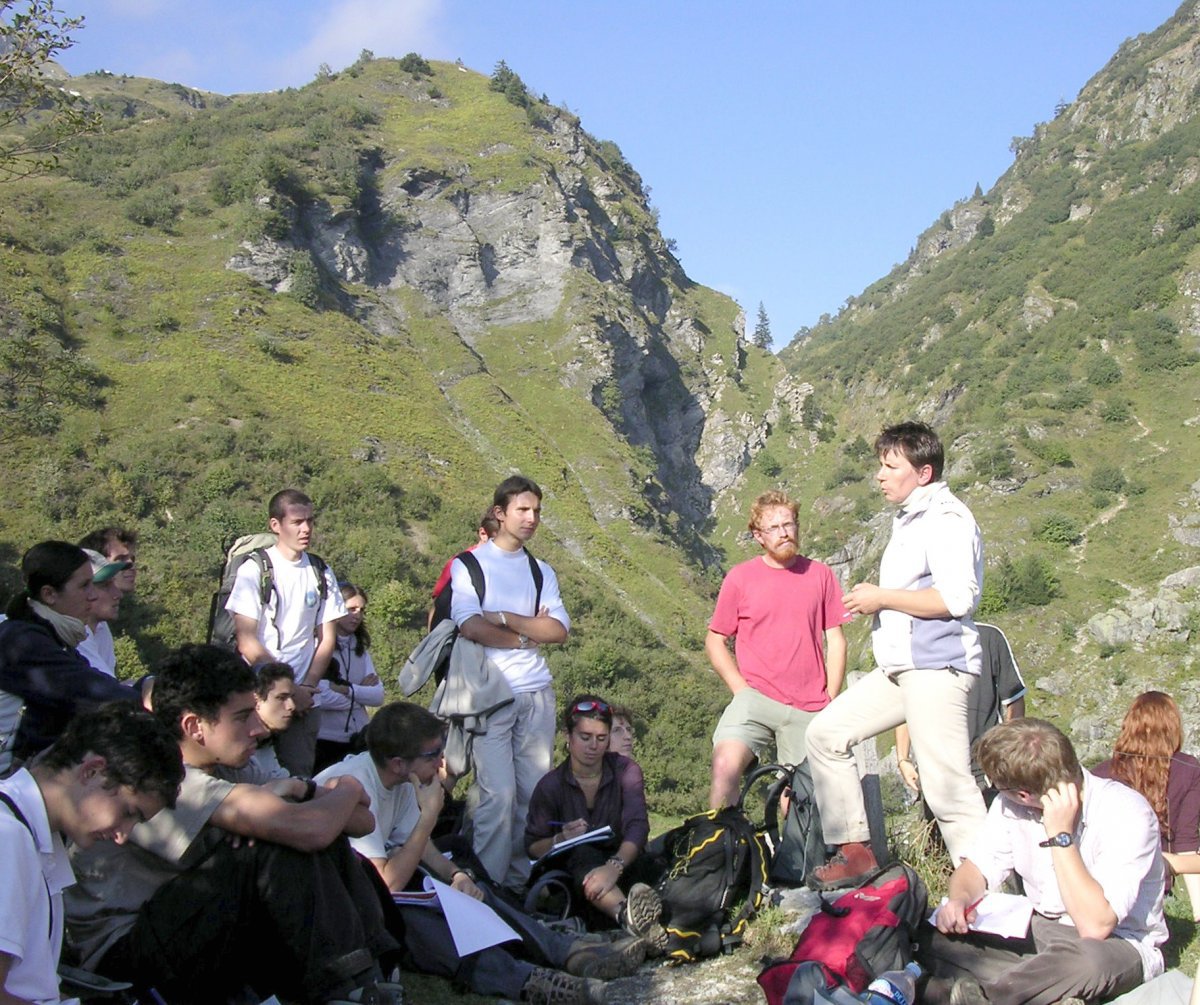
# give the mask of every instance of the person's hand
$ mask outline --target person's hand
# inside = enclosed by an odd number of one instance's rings
[[[364,677],[360,683],[361,686],[377,686],[380,682],[380,680],[376,673],[371,673]]]
[[[588,872],[584,878],[582,886],[584,892],[589,901],[595,901],[604,896],[616,886],[622,871],[612,862],[606,862],[605,864],[597,867]]]
[[[579,818],[565,824],[560,832],[561,836],[560,840],[565,840],[585,834],[589,829],[587,821],[581,818]]]
[[[907,758],[900,761],[898,765],[898,769],[903,782],[907,787],[915,792],[920,792],[920,786],[919,773],[914,763]]]
[[[299,685],[294,689],[295,717],[301,717],[311,709],[313,705],[313,697],[314,691],[307,685]]]
[[[435,779],[428,784],[423,784],[415,773],[410,773],[409,780],[414,788],[420,813],[423,817],[429,815],[436,817],[440,812],[444,803],[445,791],[439,780]]]
[[[1048,839],[1064,832],[1073,834],[1081,806],[1078,786],[1073,782],[1061,782],[1041,796],[1042,812],[1042,820]]]
[[[951,899],[942,904],[938,910],[936,924],[937,929],[944,934],[965,934],[969,929],[970,921],[976,916],[975,903],[965,899]]]
[[[468,875],[465,871],[458,871],[453,876],[450,882],[452,888],[469,896],[477,900],[482,901],[484,896],[482,891]]]
[[[882,589],[876,585],[868,583],[857,583],[842,599],[843,605],[850,613],[860,615],[873,615],[883,608]]]

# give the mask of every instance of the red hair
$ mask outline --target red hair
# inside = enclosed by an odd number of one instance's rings
[[[1158,818],[1163,839],[1169,843],[1172,837],[1167,805],[1167,786],[1172,756],[1181,749],[1183,732],[1181,716],[1177,705],[1167,693],[1149,690],[1136,698],[1126,716],[1115,744],[1112,765],[1112,776],[1141,793],[1150,803]]]

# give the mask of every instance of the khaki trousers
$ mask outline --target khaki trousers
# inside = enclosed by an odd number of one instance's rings
[[[968,697],[974,677],[948,668],[905,670],[890,677],[877,668],[821,709],[807,729],[808,754],[827,845],[869,841],[870,835],[861,787],[852,750],[859,743],[907,721],[913,746],[920,760],[922,792],[936,819],[953,861],[957,864],[965,854],[987,812],[969,764]]]

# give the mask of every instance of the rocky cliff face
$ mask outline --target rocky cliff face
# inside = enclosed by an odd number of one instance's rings
[[[711,516],[714,496],[734,485],[761,446],[781,410],[804,399],[780,370],[781,391],[767,416],[725,408],[722,399],[739,378],[746,351],[742,316],[729,305],[720,317],[698,311],[685,295],[691,284],[659,234],[637,177],[607,171],[594,142],[571,115],[553,109],[536,135],[545,166],[535,182],[515,191],[475,179],[467,161],[456,174],[441,167],[392,169],[386,150],[372,167],[378,199],[368,211],[335,211],[321,202],[297,208],[275,205],[291,222],[287,238],[248,241],[227,264],[280,292],[290,289],[295,253],[311,254],[328,280],[371,308],[358,314],[376,331],[393,331],[404,325],[415,292],[428,312],[446,318],[455,336],[488,367],[488,333],[534,323],[561,331],[558,380],[600,411],[631,445],[652,451],[665,498],[651,501],[696,525]],[[600,519],[628,518],[621,506],[598,506]],[[479,158],[507,151],[502,142],[476,152]]]

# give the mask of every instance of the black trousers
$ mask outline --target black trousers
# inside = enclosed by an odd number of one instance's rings
[[[399,947],[386,928],[378,892],[344,837],[318,853],[306,853],[268,842],[243,843],[236,849],[230,841],[221,841],[205,859],[166,883],[143,905],[133,928],[106,953],[96,970],[109,978],[130,981],[142,989],[155,987],[174,1005],[209,1005],[248,985],[263,993],[277,993],[304,1002],[323,1002],[340,989],[352,987],[384,957],[394,954]]]

